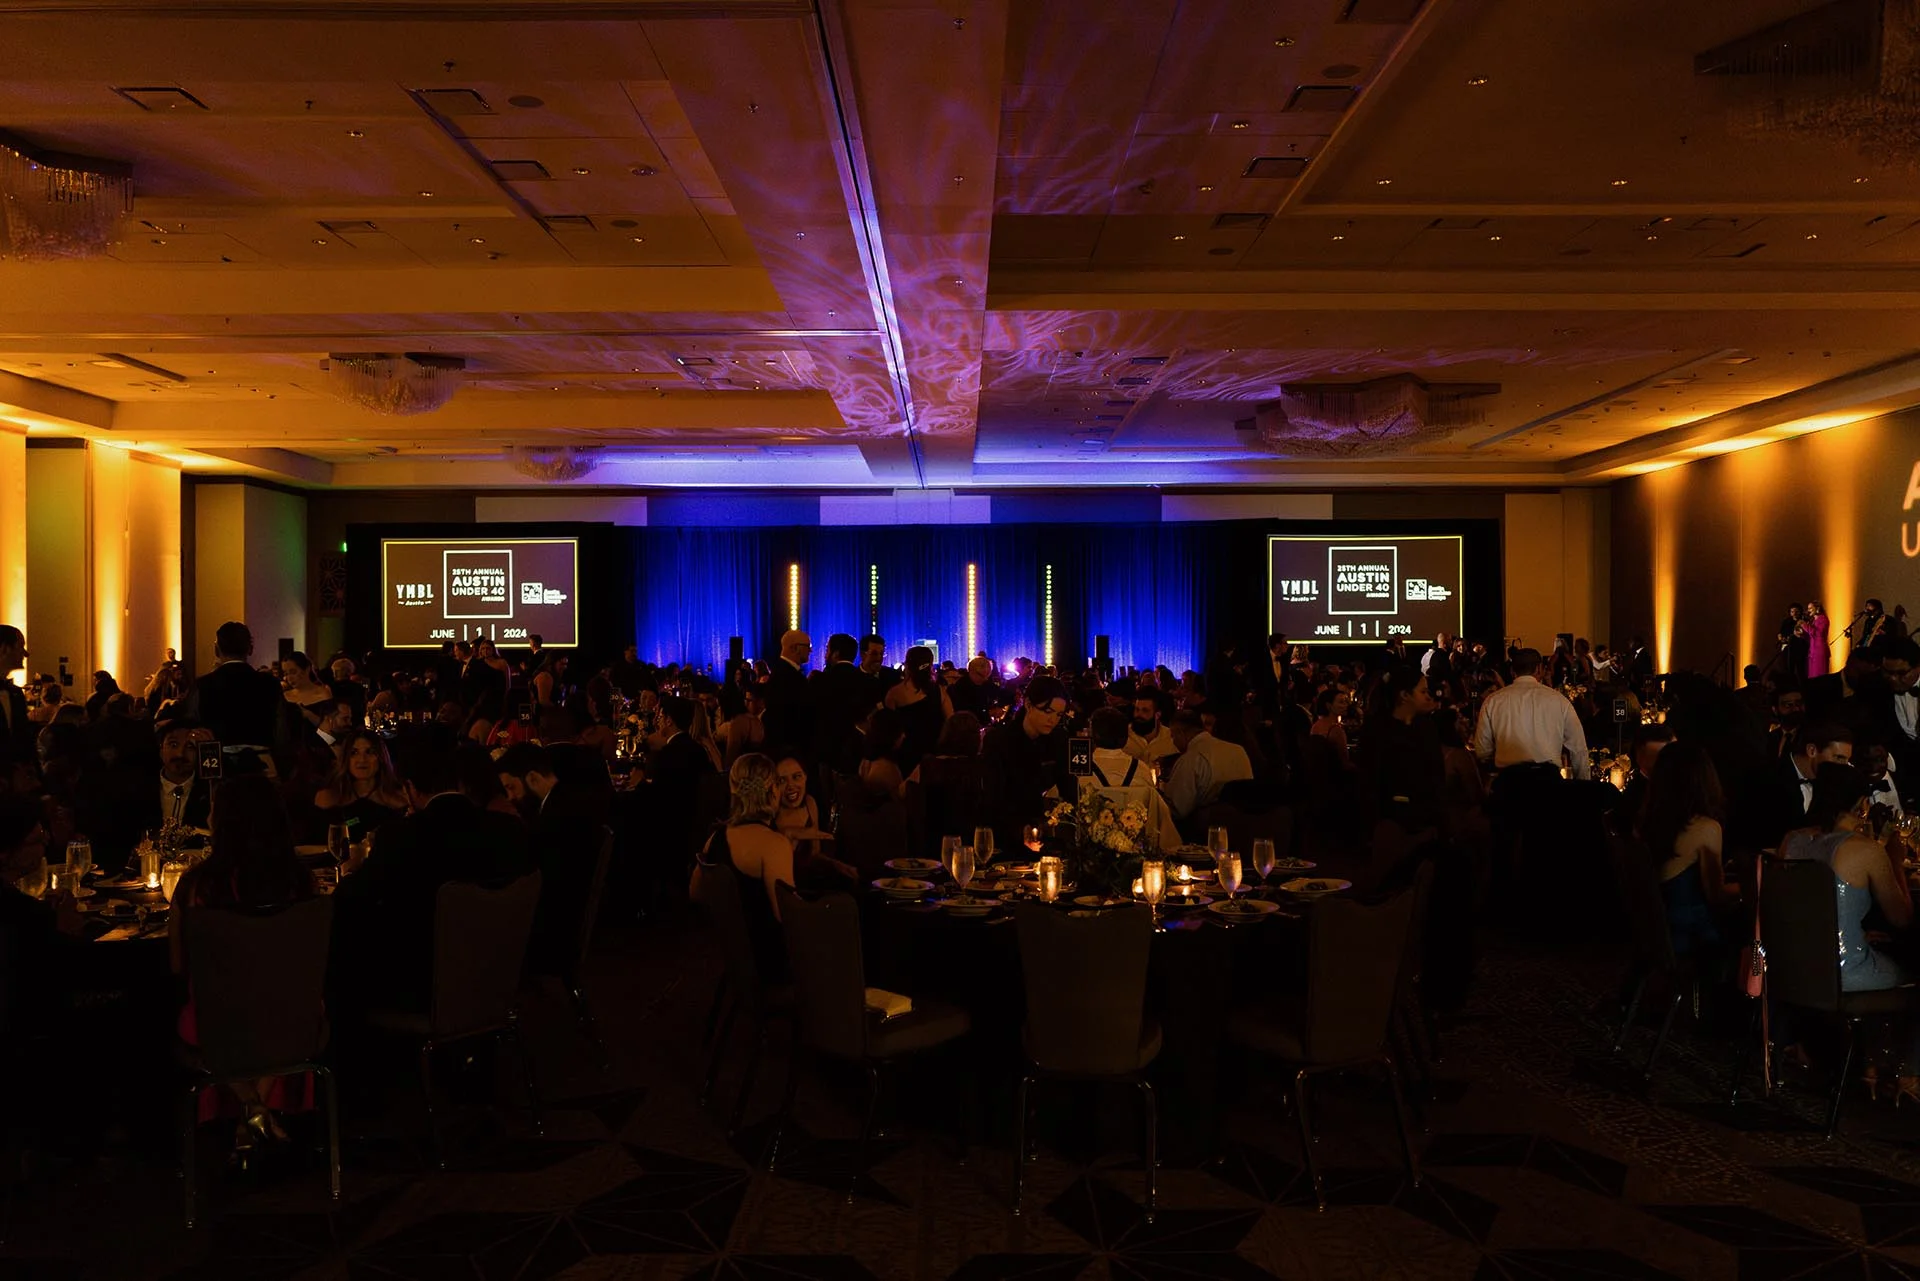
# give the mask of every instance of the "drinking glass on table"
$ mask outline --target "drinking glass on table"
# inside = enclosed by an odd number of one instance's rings
[[[972,851],[978,866],[984,867],[992,865],[994,855],[994,837],[991,827],[980,826],[974,830]]]
[[[1217,826],[1207,828],[1206,839],[1207,847],[1217,859],[1222,855],[1226,853],[1229,847],[1229,836],[1226,828]]]
[[[1263,882],[1272,876],[1275,864],[1275,848],[1273,840],[1266,838],[1256,838],[1252,844],[1253,865],[1260,875]]]
[[[1027,850],[1036,854],[1042,849],[1042,839],[1041,828],[1037,825],[1027,825],[1023,828],[1022,837],[1023,844]]]
[[[92,866],[93,859],[90,841],[83,839],[76,839],[69,842],[67,849],[67,862],[73,869],[76,878],[84,876]]]
[[[344,823],[333,823],[328,825],[326,842],[329,853],[336,865],[345,864],[351,858],[351,837],[348,825]]]
[[[941,844],[940,863],[950,876],[954,875],[954,867],[963,845],[963,838],[957,834],[943,836]]]
[[[967,889],[975,871],[976,851],[973,847],[963,846],[955,854],[951,870],[951,874],[961,890],[960,899],[968,898]]]
[[[1219,885],[1230,901],[1241,885],[1242,869],[1241,857],[1237,853],[1224,852],[1216,854],[1216,871]]]

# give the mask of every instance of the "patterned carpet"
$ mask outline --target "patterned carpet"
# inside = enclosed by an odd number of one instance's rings
[[[545,1134],[534,1136],[523,1109],[457,1102],[449,1112],[449,1170],[430,1170],[410,1095],[383,1124],[350,1137],[344,1205],[329,1208],[317,1160],[269,1175],[210,1175],[204,1225],[191,1235],[180,1226],[178,1177],[161,1159],[126,1155],[55,1169],[13,1201],[0,1278],[166,1278],[516,1281],[697,1278],[701,1281],[1168,1281],[1197,1278],[1655,1279],[1920,1278],[1920,1111],[1851,1101],[1841,1138],[1827,1143],[1815,1129],[1818,1081],[1732,1111],[1724,1105],[1728,1044],[1681,1027],[1649,1091],[1637,1077],[1652,1031],[1642,1028],[1616,1060],[1602,1016],[1619,975],[1608,961],[1507,947],[1488,954],[1468,1012],[1448,1032],[1417,1189],[1403,1177],[1385,1092],[1364,1077],[1329,1081],[1316,1122],[1330,1208],[1317,1213],[1279,1081],[1268,1071],[1233,1072],[1224,1104],[1229,1145],[1197,1166],[1162,1168],[1159,1215],[1147,1223],[1124,1099],[1090,1153],[1044,1144],[1029,1173],[1025,1214],[1010,1213],[1010,1156],[1004,1142],[955,1156],[953,1103],[935,1081],[903,1081],[889,1110],[906,1125],[874,1145],[869,1168],[855,1172],[856,1092],[809,1075],[777,1175],[763,1170],[770,1121],[751,1122],[734,1141],[697,1100],[699,1027],[710,988],[711,958],[688,931],[658,928],[607,939],[593,987],[614,1062],[604,1073],[557,1003],[531,1013],[547,1105]],[[764,1071],[749,1115],[765,1118],[777,1106],[780,1072]]]

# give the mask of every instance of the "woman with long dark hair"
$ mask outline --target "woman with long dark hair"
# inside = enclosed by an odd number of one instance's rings
[[[372,730],[360,729],[350,732],[341,743],[335,767],[324,787],[315,795],[314,802],[325,822],[357,824],[362,836],[405,812],[407,805],[404,787],[395,771],[383,741]]]
[[[1436,705],[1428,692],[1426,677],[1411,663],[1390,668],[1375,686],[1360,750],[1361,771],[1372,817],[1393,820],[1410,834],[1443,826],[1445,763],[1431,714]]]
[[[905,652],[905,677],[888,690],[883,706],[898,713],[905,736],[896,756],[903,773],[911,774],[923,756],[931,751],[939,738],[941,727],[954,712],[950,696],[935,677],[933,650],[924,646],[913,646]]]
[[[1722,938],[1718,918],[1736,903],[1739,889],[1727,881],[1723,860],[1724,794],[1713,761],[1701,744],[1677,741],[1662,751],[1650,780],[1645,808],[1640,819],[1640,833],[1656,864],[1676,955],[1688,955],[1717,946]]]

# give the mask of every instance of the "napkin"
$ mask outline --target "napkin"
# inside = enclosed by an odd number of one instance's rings
[[[114,928],[101,936],[95,941],[120,941],[134,938],[139,935],[141,928],[137,923]]]
[[[913,1007],[911,997],[868,986],[865,990],[865,1006],[867,1010],[880,1014],[883,1019],[890,1019],[910,1013]]]

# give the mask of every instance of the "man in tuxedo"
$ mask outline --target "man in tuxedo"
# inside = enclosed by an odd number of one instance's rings
[[[1899,785],[1908,810],[1920,807],[1920,689],[1916,689],[1916,682],[1920,682],[1920,644],[1909,638],[1885,638],[1880,643],[1881,664],[1880,673],[1881,692],[1877,695],[1876,722],[1877,736],[1885,745],[1894,762],[1893,776]]]
[[[877,680],[854,664],[856,653],[854,637],[845,633],[829,636],[826,666],[809,681],[815,714],[817,760],[843,773],[853,773],[858,764],[855,730],[879,702],[881,696]]]
[[[479,750],[463,746],[449,750],[445,743],[422,741],[402,757],[401,768],[412,812],[382,825],[362,866],[343,879],[335,897],[333,939],[336,985],[350,1008],[376,1003],[406,1009],[426,1009],[430,991],[437,892],[442,884],[457,881],[496,883],[523,876],[536,869],[525,826],[518,819],[477,807],[460,789],[461,753]]]
[[[649,750],[643,784],[647,813],[671,858],[679,859],[692,853],[703,779],[714,774],[714,767],[704,748],[686,732],[692,722],[694,703],[681,695],[665,695],[659,699],[659,714],[646,742]]]
[[[23,765],[32,771],[36,759],[35,740],[39,727],[29,721],[25,695],[12,681],[11,672],[23,669],[28,654],[24,635],[16,626],[0,624],[0,772],[9,771],[16,765]]]
[[[216,668],[199,679],[187,699],[186,717],[201,723],[224,748],[251,747],[263,754],[285,743],[280,715],[287,702],[277,679],[256,669],[249,663],[255,647],[252,635],[246,624],[232,620],[219,626],[215,640]]]
[[[764,687],[767,710],[763,718],[768,749],[811,749],[814,739],[814,712],[806,669],[812,653],[812,642],[807,633],[791,629],[780,637],[780,653],[770,664]]]
[[[533,973],[570,975],[577,949],[578,938],[602,838],[605,808],[580,782],[563,777],[560,763],[547,747],[527,741],[508,748],[495,763],[500,780],[528,823],[532,853],[542,872],[542,895],[529,955],[529,968]]]
[[[876,682],[880,698],[884,698],[888,690],[902,679],[902,674],[896,669],[886,666],[885,661],[887,643],[883,637],[877,634],[868,634],[861,639],[859,669]]]
[[[1812,801],[1813,781],[1821,763],[1851,763],[1856,735],[1844,725],[1829,722],[1808,724],[1786,759],[1775,768],[1738,816],[1747,830],[1744,835],[1747,848],[1777,848],[1785,834],[1804,825]]]
[[[1881,708],[1884,690],[1881,680],[1881,657],[1878,652],[1857,646],[1851,649],[1840,671],[1809,680],[1803,685],[1810,719],[1837,722],[1859,735],[1870,735],[1875,728],[1876,714]]]

